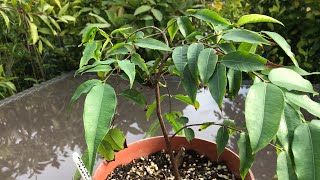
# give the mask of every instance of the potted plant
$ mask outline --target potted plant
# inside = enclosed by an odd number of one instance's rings
[[[187,11],[185,16],[177,17],[169,21],[166,29],[160,29],[155,26],[148,26],[132,31],[129,26],[114,30],[109,36],[100,28],[95,27],[90,29],[83,35],[82,44],[85,46],[77,74],[96,72],[101,79],[88,80],[79,86],[71,100],[71,105],[82,93],[88,93],[85,100],[83,116],[86,142],[88,148],[82,157],[91,174],[97,152],[109,161],[113,161],[116,151],[116,161],[109,163],[115,165],[121,155],[137,158],[142,147],[138,148],[134,145],[129,146],[135,153],[129,155],[122,149],[126,148],[124,135],[119,130],[112,127],[117,104],[117,95],[112,86],[108,84],[108,79],[112,76],[117,75],[129,81],[129,89],[124,90],[120,94],[142,106],[146,107],[146,99],[144,94],[133,88],[134,82],[154,88],[156,97],[153,103],[149,104],[146,109],[147,120],[155,110],[158,120],[151,124],[149,134],[153,134],[156,127],[160,127],[163,134],[163,138],[153,138],[152,147],[146,145],[145,141],[138,142],[145,148],[151,148],[160,143],[170,156],[171,166],[175,179],[181,179],[178,168],[181,145],[188,147],[188,140],[193,148],[206,149],[206,143],[193,143],[194,133],[190,126],[199,126],[199,131],[213,125],[221,126],[217,134],[217,151],[214,158],[222,156],[230,136],[236,132],[240,134],[238,142],[240,161],[238,165],[240,175],[242,179],[253,179],[252,175],[247,175],[254,160],[255,154],[269,144],[275,147],[278,153],[277,168],[277,178],[282,179],[320,179],[320,152],[319,148],[320,124],[318,120],[305,120],[300,108],[304,109],[315,116],[320,118],[320,105],[311,99],[307,93],[316,94],[311,83],[302,77],[318,73],[309,73],[300,68],[289,45],[278,33],[267,31],[256,32],[242,28],[245,24],[262,23],[274,23],[284,25],[275,19],[264,15],[252,14],[242,16],[237,22],[233,23],[211,10],[206,9],[192,10]],[[223,123],[207,122],[196,124],[188,124],[188,119],[182,116],[181,112],[171,111],[164,114],[161,110],[161,102],[166,98],[179,100],[198,108],[199,104],[196,99],[197,90],[201,87],[208,89],[216,103],[222,108],[222,102],[225,95],[232,100],[238,94],[244,73],[253,79],[254,83],[250,88],[245,103],[245,126],[236,126],[234,121],[226,119]],[[259,55],[264,46],[272,46],[282,49],[293,62],[293,66],[284,66],[273,62]],[[187,95],[160,94],[160,89],[167,86],[165,79],[165,75],[178,76]],[[165,120],[169,121],[176,133],[170,136],[165,125]],[[151,53],[154,59],[145,60]],[[153,30],[153,34],[145,34],[149,29]],[[175,136],[184,134],[187,139]],[[99,168],[98,172],[107,172]],[[121,163],[128,163],[127,159]],[[227,149],[224,153],[230,153]]]

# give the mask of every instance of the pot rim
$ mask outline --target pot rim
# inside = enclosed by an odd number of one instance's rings
[[[102,170],[107,167],[109,163],[117,161],[116,156],[119,152],[123,151],[130,148],[130,147],[135,146],[141,143],[144,143],[148,141],[155,141],[164,139],[164,137],[162,136],[157,136],[148,138],[144,139],[141,139],[137,141],[131,143],[127,145],[127,148],[118,152],[116,152],[114,161],[106,162],[108,161],[103,161],[98,167],[95,171],[93,176],[93,180],[99,180],[99,175],[106,171]],[[203,142],[213,144],[216,146],[216,143],[214,142],[203,139],[198,138],[194,138],[190,143],[193,141]],[[226,151],[223,152],[226,152],[231,153],[233,156],[239,159],[239,156],[229,148],[225,148]],[[250,168],[245,179],[249,176],[249,179],[251,180],[255,180],[254,176]],[[171,140],[175,139],[181,141],[181,140],[185,140],[185,136],[179,136],[177,135]],[[130,162],[138,158],[132,158]],[[196,149],[192,148],[190,148],[196,151],[197,151]],[[123,163],[125,165],[129,163],[124,163]],[[200,153],[202,152],[197,152]],[[149,149],[148,147],[147,149]],[[141,157],[143,157],[142,155]]]

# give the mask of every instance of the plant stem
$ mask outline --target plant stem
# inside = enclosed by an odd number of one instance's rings
[[[160,124],[161,128],[165,141],[167,149],[167,153],[169,154],[172,167],[173,172],[175,177],[175,180],[179,180],[181,179],[180,176],[178,169],[178,166],[175,159],[171,145],[171,141],[169,138],[165,125],[162,115],[161,110],[160,92],[159,82],[160,81],[156,80],[156,86],[155,90],[156,96],[156,102],[157,106],[156,107],[158,119]]]

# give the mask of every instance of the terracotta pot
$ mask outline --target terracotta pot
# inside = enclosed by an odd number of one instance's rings
[[[160,151],[165,148],[165,142],[163,137],[159,136],[138,141],[128,145],[128,148],[118,152],[115,155],[115,161],[109,162],[102,162],[95,172],[92,180],[105,180],[108,175],[118,166],[127,164],[131,162],[132,160],[147,156]],[[178,151],[182,146],[186,149],[191,149],[197,152],[206,156],[212,160],[217,160],[216,144],[205,140],[197,139],[193,139],[190,143],[183,137],[179,137],[177,136],[171,141],[173,150]],[[220,155],[219,160],[224,161],[228,167],[230,171],[234,173],[236,177],[240,177],[239,172],[240,161],[238,155],[228,149],[225,149],[221,156]],[[246,180],[254,180],[254,176],[250,170],[245,179]]]

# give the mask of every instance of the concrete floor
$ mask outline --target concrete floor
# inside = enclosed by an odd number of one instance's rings
[[[72,112],[67,112],[67,105],[76,87],[83,81],[92,77],[88,76],[78,77],[75,78],[71,75],[64,75],[0,102],[0,180],[15,179],[19,180],[30,179],[49,180],[64,179],[72,179],[75,168],[71,155],[75,151],[80,153],[85,150],[83,126],[82,119],[83,97],[75,103]],[[246,86],[243,86],[237,99],[233,103],[228,99],[224,100],[222,114],[208,91],[200,90],[196,98],[200,103],[201,107],[196,111],[192,106],[188,106],[178,101],[173,101],[172,110],[179,110],[183,112],[183,115],[189,118],[190,123],[197,123],[205,121],[220,121],[224,118],[230,118],[236,120],[240,125],[244,120],[244,98],[247,92]],[[155,117],[152,118],[148,123],[145,118],[145,112],[139,107],[120,98],[118,104],[118,113],[116,117],[116,126],[121,129],[126,134],[128,143],[133,142],[142,138]],[[272,180],[275,174],[276,160],[275,150],[271,147],[267,147],[262,151],[258,153],[252,170],[257,180]],[[205,131],[200,132],[195,129],[197,137],[209,140],[214,141],[218,127],[212,126]],[[110,83],[116,86],[118,90],[128,87],[128,83],[117,79],[112,79]],[[181,89],[174,80],[170,80],[171,94],[177,94],[181,93]],[[149,99],[148,102],[151,103],[153,98],[153,90],[148,88],[138,87],[144,92]],[[231,137],[228,147],[237,152],[236,142],[237,138]],[[169,110],[167,102],[163,102],[164,112]],[[166,89],[162,92],[166,94]],[[100,159],[97,164],[101,162]]]

